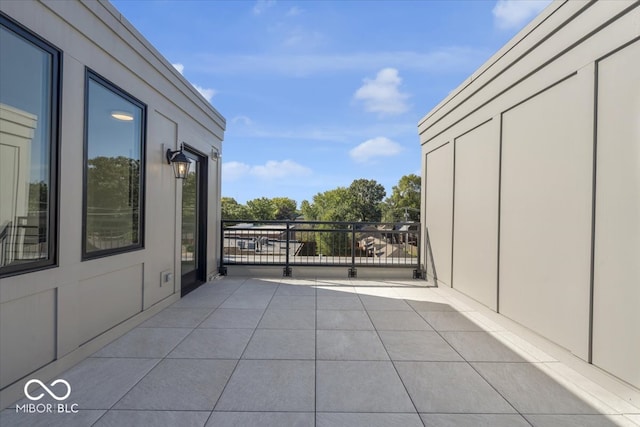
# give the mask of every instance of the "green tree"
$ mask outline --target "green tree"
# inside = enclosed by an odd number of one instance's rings
[[[350,201],[352,198],[349,189],[344,187],[339,187],[335,189],[316,194],[313,198],[313,202],[304,201],[301,205],[301,209],[306,220],[314,220],[332,222],[342,222],[357,221],[358,219],[351,206]],[[349,256],[351,252],[350,232],[323,232],[323,230],[335,229],[339,225],[335,224],[319,224],[314,226],[314,230],[316,254],[320,254],[338,256]]]
[[[342,187],[320,193],[317,193],[313,198],[313,203],[305,205],[303,202],[303,213],[308,220],[329,221],[356,221],[357,217],[352,210],[350,202],[351,196],[348,188]]]
[[[139,160],[120,156],[118,157],[97,157],[88,160],[87,177],[87,234],[97,236],[118,234],[132,242],[138,242],[139,222],[139,214],[140,164]]]
[[[221,197],[221,203],[222,219],[227,220],[247,220],[251,219],[251,215],[247,206],[238,203],[234,198],[228,197]]]
[[[306,221],[316,220],[318,216],[318,215],[312,204],[307,200],[303,200],[301,203],[300,207],[300,211]]]
[[[271,199],[272,204],[275,209],[274,216],[276,220],[290,220],[294,219],[297,215],[297,203],[296,201],[286,197],[276,197]]]
[[[276,211],[275,207],[272,200],[266,197],[262,197],[247,201],[247,205],[251,218],[257,220],[274,220]]]
[[[414,174],[411,174],[401,177],[397,185],[393,187],[391,196],[385,200],[384,215],[385,221],[393,222],[398,219],[407,219],[411,221],[419,221],[420,217],[421,191],[421,177]]]
[[[348,199],[349,207],[356,216],[357,220],[365,222],[380,222],[382,215],[382,202],[386,194],[385,188],[374,180],[358,179],[352,182],[348,189]]]

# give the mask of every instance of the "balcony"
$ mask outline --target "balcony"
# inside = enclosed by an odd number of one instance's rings
[[[29,390],[31,396],[44,395],[38,402],[23,399],[0,413],[1,424],[15,426],[209,426],[424,426],[633,426],[640,422],[640,397],[637,391],[587,365],[557,347],[448,288],[427,287],[423,281],[399,280],[394,281],[272,279],[228,277],[207,283],[56,378],[67,380],[72,391],[64,402],[66,413],[25,413],[34,402],[44,411],[61,403],[34,385]],[[66,390],[59,384],[49,388],[59,395]]]

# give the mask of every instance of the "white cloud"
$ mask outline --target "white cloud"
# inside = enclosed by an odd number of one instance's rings
[[[311,175],[312,170],[291,160],[278,161],[270,160],[263,165],[250,165],[240,162],[234,161],[223,163],[222,173],[224,181],[234,181],[247,176],[251,176],[263,179],[280,179],[292,177],[301,177]]]
[[[213,97],[217,92],[216,90],[208,88],[204,88],[198,85],[194,84],[193,83],[194,88],[210,103]]]
[[[276,1],[274,0],[257,0],[252,10],[253,14],[255,15],[259,15],[265,12],[266,10],[275,5]]]
[[[252,166],[250,173],[255,176],[266,179],[306,176],[312,174],[310,169],[291,160],[275,161],[270,160],[264,165]]]
[[[170,64],[181,74],[183,74],[184,69],[184,65],[180,63],[176,63],[174,64]]]
[[[520,28],[535,16],[541,12],[552,0],[498,0],[492,11],[495,25],[501,30],[516,29]]]
[[[370,139],[360,144],[351,150],[349,153],[352,159],[357,162],[362,163],[366,162],[374,158],[381,157],[388,157],[396,155],[402,151],[402,146],[396,142],[385,137],[375,137],[377,138]]]
[[[364,85],[357,90],[354,96],[355,100],[360,100],[364,102],[365,111],[379,113],[382,115],[394,115],[406,112],[409,108],[406,102],[410,95],[398,91],[403,79],[399,78],[398,69],[390,68],[385,68],[379,71],[375,79],[364,79]]]
[[[250,171],[251,167],[248,165],[241,162],[233,161],[229,162],[224,162],[222,166],[222,175],[224,181],[234,181],[239,179],[246,175]]]

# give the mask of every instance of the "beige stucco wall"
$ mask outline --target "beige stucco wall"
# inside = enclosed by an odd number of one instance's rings
[[[209,206],[207,256],[207,277],[216,274],[218,259],[220,168],[219,161],[210,156],[213,147],[220,152],[226,120],[107,2],[52,1],[2,1],[0,10],[62,51],[62,80],[60,137],[59,234],[58,267],[0,279],[0,361],[0,408],[19,398],[27,375],[47,380],[177,299],[180,291],[180,266],[181,182],[175,179],[163,153],[169,148],[175,149],[183,141],[208,156],[209,184]],[[82,186],[85,67],[89,67],[147,105],[145,224],[145,249],[81,262]],[[161,284],[162,271],[173,272],[174,282]]]
[[[423,155],[424,209],[423,220],[430,231],[433,254],[452,252],[452,258],[434,259],[441,283],[457,289],[634,386],[640,387],[640,168],[640,8],[638,1],[555,2],[418,123]],[[434,155],[445,142],[451,146],[452,159]],[[444,206],[433,208],[435,198]],[[436,178],[429,169],[440,171]]]

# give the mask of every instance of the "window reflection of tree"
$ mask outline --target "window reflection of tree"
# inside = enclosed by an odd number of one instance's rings
[[[197,239],[196,232],[197,210],[197,171],[192,170],[184,180],[182,194],[182,261],[194,261],[194,254],[196,249]],[[197,166],[192,164],[192,168]]]
[[[87,242],[88,250],[108,249],[128,246],[139,242],[139,231],[138,227],[139,207],[140,160],[121,156],[116,157],[98,157],[88,160],[87,179]]]

